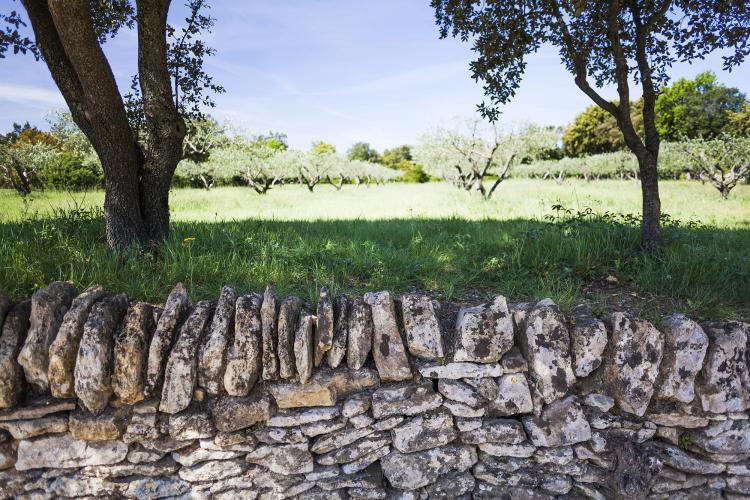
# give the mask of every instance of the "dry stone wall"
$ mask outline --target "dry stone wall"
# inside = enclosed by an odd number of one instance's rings
[[[427,295],[414,293],[396,297],[387,292],[368,293],[362,298],[333,297],[324,289],[315,305],[296,297],[277,297],[272,289],[243,295],[227,285],[216,300],[191,303],[184,287],[179,283],[162,305],[143,304],[93,286],[79,293],[71,283],[55,282],[16,305],[0,292],[0,498],[100,497],[115,498],[467,498],[748,498],[750,494],[750,374],[747,367],[750,325],[737,322],[697,322],[677,313],[656,324],[620,312],[600,319],[583,304],[565,316],[551,300],[512,304],[502,297],[449,314]]]

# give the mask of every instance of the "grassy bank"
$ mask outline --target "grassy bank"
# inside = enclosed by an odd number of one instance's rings
[[[613,295],[647,311],[667,304],[696,315],[709,317],[745,316],[750,302],[750,186],[737,187],[729,201],[721,201],[713,188],[696,183],[663,182],[663,208],[672,218],[664,230],[668,249],[660,259],[646,259],[639,255],[637,221],[626,215],[639,213],[640,196],[638,183],[614,181],[556,183],[521,179],[505,182],[489,203],[443,184],[345,187],[340,193],[325,185],[313,194],[296,186],[283,187],[260,197],[243,188],[223,188],[210,191],[177,190],[172,195],[173,231],[157,257],[132,255],[113,256],[103,242],[103,223],[98,210],[103,194],[41,193],[25,203],[9,191],[0,192],[0,286],[20,298],[53,279],[70,279],[82,285],[99,282],[112,290],[125,291],[133,298],[162,301],[175,281],[185,281],[193,299],[216,296],[220,286],[231,282],[243,290],[259,290],[269,281],[283,294],[295,293],[310,299],[320,285],[332,285],[335,292],[360,293],[365,290],[388,289],[397,292],[413,289],[429,290],[442,299],[459,300],[500,292],[513,299],[550,296],[566,308],[583,297],[611,305]],[[586,215],[588,207],[598,213],[605,216]],[[559,204],[572,212],[554,209]]]

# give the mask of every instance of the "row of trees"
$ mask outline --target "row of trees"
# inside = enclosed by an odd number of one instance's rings
[[[750,108],[745,95],[739,89],[721,84],[713,72],[704,72],[691,79],[682,78],[661,88],[655,102],[655,127],[664,141],[676,142],[692,139],[712,139],[725,135],[750,136]],[[615,118],[601,107],[594,104],[578,115],[563,133],[563,147],[566,156],[578,157],[592,154],[607,153],[628,149]],[[639,137],[644,137],[643,98],[631,103],[631,120]]]

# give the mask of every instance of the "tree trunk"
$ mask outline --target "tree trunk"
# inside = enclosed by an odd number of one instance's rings
[[[661,208],[659,192],[657,165],[658,157],[645,150],[638,158],[641,181],[642,199],[642,212],[643,216],[642,225],[642,244],[644,251],[648,254],[658,252],[662,247],[661,224]]]
[[[133,244],[142,245],[146,239],[146,231],[140,214],[138,177],[139,157],[135,138],[128,122],[123,102],[110,66],[99,44],[92,24],[90,3],[86,0],[53,0],[48,2],[52,22],[59,38],[57,42],[64,52],[63,56],[78,80],[65,86],[78,85],[81,99],[73,106],[83,111],[84,125],[83,130],[91,134],[90,139],[101,161],[105,176],[105,197],[104,208],[107,242],[112,248],[124,248]]]
[[[142,92],[147,135],[147,148],[141,171],[140,190],[140,202],[143,218],[150,244],[160,241],[168,235],[169,227],[169,192],[171,180],[177,165],[182,156],[182,145],[186,132],[186,126],[173,100],[171,82],[167,66],[166,24],[170,0],[137,0],[136,5],[137,9],[139,78]]]
[[[89,0],[22,0],[31,21],[37,44],[47,65],[71,112],[73,119],[92,144],[101,161],[105,176],[105,195],[104,210],[107,243],[111,248],[120,249],[132,246],[149,246],[168,235],[169,221],[168,198],[170,183],[181,154],[185,125],[172,100],[171,82],[167,67],[166,20],[170,0],[137,1],[140,85],[144,99],[147,139],[146,151],[142,151],[127,118],[124,105],[110,66],[102,50],[93,27],[91,4]]]

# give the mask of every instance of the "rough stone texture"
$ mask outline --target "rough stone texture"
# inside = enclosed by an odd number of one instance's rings
[[[657,396],[663,399],[670,399],[689,404],[695,398],[694,383],[696,376],[702,367],[708,345],[708,337],[699,325],[682,314],[675,314],[663,320],[661,326],[664,337],[664,345],[663,356],[660,371],[660,388]]]
[[[719,413],[742,411],[750,408],[750,375],[748,371],[747,349],[750,326],[743,323],[730,322],[726,323],[708,323],[703,326],[708,335],[710,342],[705,359],[705,364],[696,381],[696,388],[704,411]]]
[[[113,370],[113,348],[115,331],[126,311],[128,302],[126,294],[121,294],[109,297],[94,305],[84,327],[74,371],[74,382],[75,392],[81,402],[91,413],[98,414],[102,412],[106,406],[113,391],[111,381]]]
[[[274,380],[278,378],[279,374],[279,361],[277,355],[278,336],[277,332],[276,321],[278,309],[278,303],[273,289],[269,284],[264,292],[263,297],[263,302],[261,308],[262,344],[262,380]]]
[[[96,416],[84,411],[79,410],[71,413],[68,422],[68,428],[70,433],[73,438],[88,441],[103,441],[120,439],[126,427],[128,415],[126,409],[119,409],[109,408],[100,415]]]
[[[278,339],[278,348],[279,374],[281,378],[288,379],[293,377],[296,373],[294,346],[295,336],[299,323],[299,317],[303,303],[302,299],[293,296],[285,299],[280,305],[277,325]]]
[[[262,446],[247,455],[246,458],[248,462],[262,464],[274,473],[285,475],[312,473],[314,466],[312,454],[308,450],[307,444],[293,444],[282,446]]]
[[[153,307],[146,303],[140,302],[129,306],[122,328],[116,333],[114,348],[114,370],[112,383],[114,393],[121,402],[127,404],[134,404],[145,398],[145,374],[148,344],[156,327],[153,315]]]
[[[210,318],[212,307],[209,301],[198,302],[182,327],[178,338],[169,356],[165,370],[164,381],[159,409],[161,412],[173,414],[186,409],[192,400],[197,376],[197,367],[198,361],[197,357],[199,344]]]
[[[431,384],[412,384],[393,387],[384,387],[376,390],[372,396],[372,413],[375,418],[381,419],[397,415],[405,415],[409,416],[416,415],[433,410],[441,405],[443,398],[433,391]]]
[[[453,417],[446,413],[438,413],[434,415],[418,416],[410,419],[392,431],[394,448],[403,453],[412,453],[442,446],[451,442],[458,436],[453,424]]]
[[[294,340],[294,356],[300,383],[305,384],[310,378],[312,374],[315,351],[317,344],[314,344],[314,318],[305,311],[301,311],[300,317]]]
[[[350,303],[348,299],[345,295],[339,295],[334,304],[334,326],[333,341],[330,349],[327,354],[327,359],[328,365],[332,368],[337,368],[341,363],[346,355],[348,340],[348,334],[349,324],[348,320]]]
[[[575,350],[576,338],[585,322],[578,317],[563,318],[549,301],[511,306],[517,346],[512,346],[496,361],[487,363],[426,360],[404,353],[421,373],[406,381],[383,381],[368,359],[361,369],[314,367],[315,340],[310,328],[301,328],[294,366],[301,378],[255,383],[262,369],[262,297],[253,294],[236,300],[233,337],[227,330],[227,362],[223,383],[242,396],[216,395],[194,384],[195,372],[188,369],[180,379],[191,389],[180,390],[181,412],[164,413],[159,396],[143,399],[145,346],[161,311],[145,304],[132,304],[125,318],[106,327],[119,332],[113,347],[106,337],[80,341],[85,351],[87,342],[101,351],[75,367],[108,374],[112,356],[123,363],[122,379],[132,396],[109,400],[105,390],[75,401],[36,396],[24,383],[22,369],[12,361],[23,340],[31,306],[18,313],[0,293],[0,315],[4,331],[0,336],[0,362],[11,369],[0,373],[0,390],[11,384],[10,407],[0,411],[0,498],[306,498],[389,498],[398,499],[459,498],[646,498],[653,500],[704,498],[740,499],[750,495],[750,413],[745,405],[750,389],[747,370],[748,326],[737,322],[706,323],[707,345],[705,360],[699,355],[706,342],[693,322],[681,316],[666,317],[663,334],[635,317],[615,325],[598,370],[594,356],[587,359]],[[526,332],[534,328],[537,346],[559,356],[561,340],[554,335],[559,323],[570,326],[573,355],[571,370],[586,365],[594,371],[549,403],[544,400],[544,376],[529,351]],[[198,340],[209,321],[183,323],[172,355],[182,351],[182,332]],[[334,306],[333,344],[323,357],[335,350],[337,330],[348,334],[349,317]],[[100,328],[112,297],[93,306],[86,323]],[[653,339],[663,337],[665,345],[662,364],[653,362]],[[180,358],[183,367],[201,362],[197,346]],[[654,397],[634,390],[630,381],[651,387]],[[623,410],[623,402],[646,409],[642,416]],[[88,411],[86,400],[102,407],[98,414]],[[106,376],[99,376],[96,390],[106,387]],[[167,375],[163,392],[170,392],[172,376]],[[542,326],[533,324],[544,308]],[[398,328],[401,317],[396,315],[391,323]],[[120,353],[129,344],[136,352]],[[306,313],[311,327],[316,318]],[[694,376],[696,397],[691,397]]]
[[[498,295],[490,303],[460,310],[456,321],[454,362],[462,362],[496,363],[512,347],[514,331],[512,318],[505,297]]]
[[[263,298],[257,294],[250,294],[238,298],[236,303],[233,341],[229,347],[227,355],[226,369],[224,375],[224,386],[227,393],[231,396],[247,396],[261,375],[262,349],[262,329],[260,312]]]
[[[213,416],[218,430],[222,432],[231,432],[247,428],[256,423],[270,420],[273,410],[272,403],[269,397],[265,396],[257,397],[252,396],[244,398],[225,398],[216,403],[212,411]]]
[[[575,375],[581,378],[586,377],[601,365],[602,357],[607,345],[607,331],[603,322],[594,316],[588,305],[583,304],[573,308],[572,326],[570,330],[572,345],[572,350],[575,368]]]
[[[523,374],[508,374],[497,379],[497,391],[494,399],[490,400],[489,411],[491,415],[502,416],[508,416],[517,414],[530,413],[533,409],[533,404],[527,380]]]
[[[14,406],[19,400],[24,388],[24,382],[23,371],[17,360],[18,355],[23,345],[29,326],[29,317],[31,310],[31,301],[27,300],[12,307],[5,316],[0,335],[0,408],[6,408]]]
[[[357,370],[363,367],[371,350],[373,343],[373,326],[371,309],[363,300],[357,299],[351,303],[348,318],[348,345],[346,357],[349,369],[353,370]]]
[[[307,407],[332,406],[336,404],[337,400],[337,392],[335,387],[329,384],[321,384],[314,382],[303,384],[291,382],[277,382],[272,384],[268,385],[268,390],[274,398],[279,408],[294,408]]]
[[[441,359],[445,357],[442,329],[438,318],[439,304],[431,299],[427,295],[418,293],[409,293],[400,297],[405,334],[409,353],[419,358],[428,360]]]
[[[617,312],[612,315],[613,330],[610,345],[612,352],[605,367],[605,379],[610,392],[621,409],[639,416],[644,415],[654,392],[660,364],[662,359],[664,342],[662,334],[647,321],[631,318],[622,313]]]
[[[572,385],[577,381],[573,372],[570,351],[570,339],[565,320],[556,305],[548,300],[538,302],[529,313],[526,319],[526,329],[521,337],[520,347],[528,359],[530,374],[536,385],[544,402],[548,404],[566,395]]]
[[[75,397],[74,382],[74,370],[79,346],[83,331],[84,325],[95,302],[99,301],[104,295],[104,288],[98,285],[88,288],[73,300],[69,309],[65,314],[56,335],[49,348],[49,361],[47,373],[50,391],[53,396],[59,398]]]
[[[335,317],[334,306],[328,291],[327,287],[322,287],[316,309],[317,324],[315,329],[314,348],[314,367],[320,366],[328,351],[330,351],[333,345],[334,333],[334,325]]]
[[[365,297],[365,301],[371,306],[374,328],[372,349],[373,357],[381,379],[385,381],[401,381],[411,379],[412,373],[404,344],[397,321],[394,301],[389,292],[378,292],[376,293],[368,293]]]
[[[18,356],[18,362],[24,371],[26,380],[39,392],[43,393],[49,391],[49,383],[47,374],[49,361],[49,349],[70,306],[77,292],[75,287],[72,283],[58,281],[38,290],[32,295],[31,302],[30,324],[24,344]]]
[[[229,285],[222,288],[207,337],[200,351],[198,374],[198,385],[203,388],[211,395],[218,395],[223,385],[223,376],[225,372],[225,354],[227,346],[234,329],[235,313],[235,304],[237,297],[235,289]]]
[[[533,444],[539,447],[553,447],[568,446],[581,442],[588,441],[591,437],[591,428],[581,408],[572,395],[562,400],[556,401],[544,408],[540,417],[532,416],[523,418],[523,424]]]
[[[472,467],[477,461],[477,455],[474,447],[468,446],[447,445],[447,446],[410,454],[404,454],[396,450],[381,459],[381,465],[383,469],[383,473],[393,487],[409,491],[418,489],[436,482],[441,476],[452,470],[462,472]]]
[[[480,378],[487,377],[499,377],[504,373],[499,364],[479,364],[463,362],[457,362],[444,365],[428,366],[420,368],[421,375],[428,378],[449,379]]]
[[[111,464],[117,463],[125,459],[128,449],[127,444],[117,441],[108,441],[92,442],[75,439],[67,435],[52,435],[30,440],[23,440],[19,442],[17,463],[16,461],[15,468],[20,471],[33,469],[48,468],[56,469],[61,468]]]
[[[163,380],[165,363],[177,331],[188,312],[189,301],[186,289],[182,283],[178,283],[171,292],[166,302],[150,344],[147,362],[145,390],[146,397],[152,397],[158,395],[158,390],[161,386]]]

